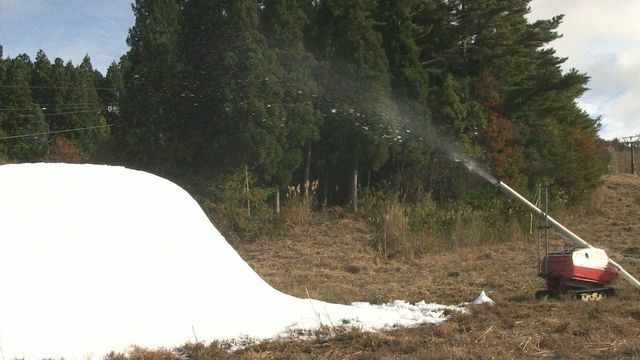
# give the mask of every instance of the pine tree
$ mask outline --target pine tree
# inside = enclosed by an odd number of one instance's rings
[[[105,131],[94,127],[106,125],[106,120],[102,114],[100,100],[95,87],[94,71],[89,57],[85,56],[81,64],[77,67],[73,66],[69,61],[65,67],[66,75],[69,80],[69,86],[65,94],[64,103],[65,111],[58,113],[66,117],[65,122],[69,129],[77,129],[92,128],[85,130],[76,130],[65,135],[65,136],[73,141],[82,154],[89,155],[93,153],[98,137]],[[58,116],[50,113],[49,117]]]
[[[313,106],[314,99],[318,92],[318,87],[313,78],[313,72],[316,66],[315,57],[305,49],[305,29],[309,26],[310,22],[303,8],[301,0],[265,0],[263,4],[262,17],[262,27],[270,47],[275,53],[280,70],[279,80],[284,90],[283,97],[283,103],[286,114],[286,120],[287,133],[281,145],[285,150],[274,179],[277,186],[286,186],[291,179],[291,174],[302,164],[304,152],[307,156],[306,162],[310,161],[311,143],[318,138],[321,115]],[[309,186],[308,169],[303,181],[305,186]],[[303,164],[307,169],[311,164]]]
[[[106,116],[108,124],[113,124],[118,122],[118,117],[120,113],[120,100],[124,90],[124,85],[123,72],[120,64],[114,62],[108,67],[106,75],[98,87],[102,88],[103,90],[99,92],[102,106],[107,110]]]
[[[427,72],[423,69],[420,60],[420,49],[415,41],[422,33],[420,27],[413,21],[420,9],[420,0],[378,0],[378,19],[381,23],[380,30],[383,40],[386,55],[389,60],[389,70],[391,77],[391,86],[395,95],[406,100],[410,100],[420,107],[423,113],[427,113],[427,102],[429,79]]]
[[[381,36],[374,28],[375,23],[373,15],[377,5],[375,1],[360,0],[347,3],[333,0],[319,1],[315,10],[316,56],[321,62],[322,67],[318,81],[322,88],[320,106],[325,117],[322,129],[321,139],[318,145],[325,153],[325,167],[337,177],[355,176],[360,168],[367,172],[379,169],[389,159],[390,132],[394,130],[394,120],[390,115],[396,111],[390,100],[390,77],[388,71],[388,63]]]
[[[552,191],[565,193],[567,198],[577,198],[597,185],[598,176],[603,173],[605,153],[597,138],[597,121],[580,112],[574,100],[583,93],[588,77],[573,70],[563,75],[560,65],[564,60],[555,56],[554,50],[545,46],[559,36],[556,31],[562,17],[528,23],[525,16],[528,11],[528,0],[484,1],[458,0],[423,0],[401,12],[402,5],[408,5],[411,1],[380,0],[380,15],[383,35],[392,24],[402,30],[402,19],[411,19],[408,23],[413,25],[412,37],[419,48],[421,66],[429,75],[428,104],[434,124],[443,132],[463,145],[470,152],[486,159],[497,174],[517,186],[530,186],[540,182],[552,183]],[[407,44],[397,39],[401,32],[391,31],[385,37],[387,52],[390,44]],[[580,168],[580,150],[597,160]],[[389,55],[395,93],[397,73],[396,59]],[[413,16],[407,16],[409,9],[413,9]],[[390,12],[381,9],[396,9]]]
[[[176,0],[162,0],[158,1],[136,0],[132,7],[136,18],[135,24],[129,31],[128,43],[130,50],[123,59],[122,66],[124,82],[124,90],[119,103],[122,115],[113,130],[116,140],[113,147],[121,160],[139,166],[147,166],[162,171],[174,164],[170,161],[181,154],[175,149],[181,145],[172,139],[176,127],[181,126],[180,122],[182,118],[177,111],[177,101],[181,67],[179,41],[181,26],[181,17],[180,8]]]
[[[198,140],[194,159],[198,166],[213,169],[235,169],[247,166],[256,170],[264,182],[281,182],[287,178],[287,171],[279,174],[286,156],[285,140],[289,129],[282,99],[283,95],[282,84],[278,82],[280,73],[274,54],[267,47],[265,38],[259,31],[258,3],[248,0],[214,1],[189,1],[185,6],[185,22],[184,43],[191,55],[185,59],[188,85],[185,95],[192,101],[192,128]]]
[[[56,89],[51,78],[52,74],[52,65],[47,56],[43,50],[39,50],[36,57],[31,78],[32,94],[33,99],[37,103],[46,111],[47,107],[53,104],[57,92],[61,91],[61,89]]]
[[[56,58],[52,64],[50,69],[44,78],[44,83],[49,87],[42,98],[38,99],[46,114],[58,114],[47,117],[47,122],[51,131],[67,130],[72,128],[72,124],[67,113],[79,110],[87,110],[86,104],[74,102],[69,103],[68,94],[71,89],[70,71],[61,58]]]
[[[7,62],[2,56],[3,50],[0,44],[0,85],[7,85],[6,80],[6,70]],[[7,152],[7,144],[8,142],[4,140],[0,140],[0,164],[6,163],[8,159]],[[7,136],[7,134],[4,130],[4,120],[6,116],[4,111],[0,111],[0,138],[3,138]],[[0,90],[0,95],[1,93],[5,90]]]

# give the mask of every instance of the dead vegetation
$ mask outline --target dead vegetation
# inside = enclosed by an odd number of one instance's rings
[[[496,306],[474,306],[470,314],[451,314],[451,319],[442,324],[374,333],[340,330],[331,337],[319,337],[316,341],[276,340],[247,347],[230,354],[224,344],[188,345],[179,353],[183,358],[206,359],[445,359],[585,358],[640,358],[640,293],[621,280],[617,287],[618,296],[598,302],[582,302],[571,299],[536,301],[533,295],[544,282],[536,277],[535,240],[518,238],[505,242],[446,248],[436,247],[422,249],[423,255],[402,260],[385,260],[372,244],[377,242],[376,229],[370,223],[341,211],[329,211],[322,214],[314,213],[303,222],[290,222],[282,236],[253,243],[239,243],[235,246],[241,255],[266,281],[279,290],[301,297],[311,296],[323,300],[342,303],[358,301],[382,303],[397,299],[454,304],[472,300],[484,289],[496,302]],[[567,214],[559,220],[595,246],[603,247],[632,274],[640,276],[640,243],[638,238],[640,206],[640,179],[634,176],[612,175],[606,177],[601,193],[579,211]],[[166,352],[146,352],[136,349],[130,355],[114,354],[113,359],[168,359]]]

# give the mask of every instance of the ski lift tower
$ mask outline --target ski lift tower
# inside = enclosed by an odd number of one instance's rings
[[[620,138],[620,143],[624,144],[624,145],[629,147],[631,156],[630,165],[631,174],[635,175],[636,173],[635,166],[634,149],[640,142],[640,134],[637,135],[625,137]]]

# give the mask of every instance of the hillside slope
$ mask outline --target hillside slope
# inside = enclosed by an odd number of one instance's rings
[[[632,263],[639,261],[640,255],[640,177],[627,174],[607,175],[599,196],[597,209],[586,214],[583,219],[577,218],[575,230],[591,238],[594,246],[598,245],[609,249],[612,257],[619,258],[623,263],[625,258]]]
[[[437,249],[412,262],[383,261],[373,248],[374,229],[362,220],[342,213],[341,216],[318,215],[317,219],[292,227],[283,238],[238,246],[238,250],[246,261],[273,286],[299,296],[306,296],[307,291],[326,300],[345,302],[362,300],[380,302],[401,298],[413,301],[424,299],[439,302],[458,302],[473,299],[483,288],[498,297],[532,293],[544,283],[536,277],[535,236],[523,241],[518,239],[504,244],[449,250]],[[629,271],[640,276],[640,221],[640,177],[629,175],[606,175],[604,185],[593,202],[574,213],[567,214],[558,220],[594,246],[604,248]],[[621,282],[621,291],[628,287]]]
[[[240,254],[264,279],[278,289],[299,296],[347,303],[355,301],[385,302],[396,299],[454,304],[473,300],[483,289],[497,302],[496,307],[476,307],[471,315],[453,314],[452,320],[441,326],[426,326],[376,334],[343,334],[326,343],[275,342],[249,348],[235,357],[322,358],[348,357],[359,358],[518,358],[524,356],[539,357],[582,358],[605,357],[619,358],[640,357],[640,293],[624,281],[618,282],[618,296],[600,302],[584,303],[570,299],[537,301],[532,296],[544,283],[537,277],[534,239],[516,240],[500,245],[481,246],[448,251],[436,250],[412,262],[383,261],[370,244],[374,237],[373,229],[363,221],[347,215],[338,216],[318,215],[316,219],[302,225],[295,226],[282,238],[237,247]],[[628,175],[608,175],[596,199],[582,210],[560,218],[561,222],[594,246],[603,247],[633,275],[640,276],[640,246],[638,217],[640,213],[640,177]]]

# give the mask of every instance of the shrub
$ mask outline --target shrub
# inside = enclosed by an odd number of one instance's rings
[[[388,197],[377,193],[367,199],[365,208],[368,214],[368,219],[376,227],[375,247],[385,259],[395,258],[410,259],[419,256],[429,250],[438,250],[500,242],[522,238],[524,234],[523,228],[519,222],[523,217],[510,209],[502,201],[466,202],[461,201],[454,203],[438,204],[427,194],[420,195],[409,202],[399,195]]]
[[[370,214],[369,219],[376,229],[375,245],[379,253],[386,259],[395,258],[412,259],[421,254],[426,242],[420,238],[419,233],[415,231],[409,226],[410,218],[410,211],[406,204],[397,196],[378,199],[373,205],[369,207]]]
[[[269,234],[273,218],[273,212],[269,206],[268,200],[273,192],[272,188],[259,187],[255,185],[255,180],[249,175],[248,183],[244,172],[238,171],[233,174],[206,181],[200,181],[190,185],[190,189],[209,217],[228,240],[250,242],[255,241]]]

